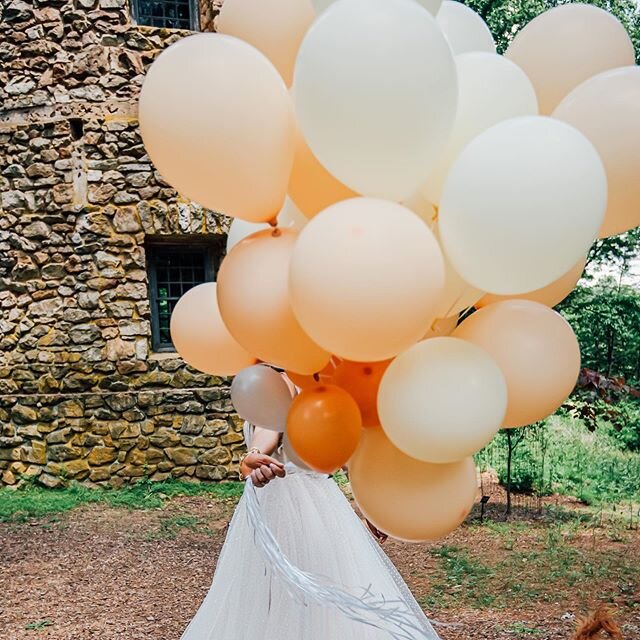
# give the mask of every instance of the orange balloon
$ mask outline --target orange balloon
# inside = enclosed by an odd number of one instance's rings
[[[383,375],[392,360],[391,359],[383,361],[368,363],[345,361],[336,369],[332,377],[331,382],[343,389],[352,396],[358,405],[362,416],[362,423],[364,427],[372,427],[380,425],[377,406],[378,389]]]
[[[573,390],[580,370],[580,351],[576,337],[569,323],[559,314],[546,306],[533,301],[514,299],[492,304],[476,312],[459,325],[452,335],[474,343],[484,349],[497,363],[505,375],[508,392],[508,407],[503,426],[516,427],[531,424],[548,416],[561,406]]]
[[[251,355],[232,337],[221,318],[216,297],[216,283],[203,283],[187,291],[178,301],[171,316],[170,329],[172,340],[178,353],[188,364],[202,372],[222,376],[231,376],[254,364],[257,360]]]
[[[298,234],[292,229],[267,230],[254,233],[236,245],[223,261],[218,274],[218,302],[223,320],[233,337],[248,351],[260,359],[300,373],[312,374],[323,369],[329,361],[330,355],[313,342],[302,329],[293,314],[289,299],[289,265],[291,253]]]
[[[323,473],[332,473],[346,464],[356,449],[362,433],[362,419],[356,402],[347,392],[334,385],[319,385],[302,391],[292,402],[288,415],[286,432],[288,440],[299,457],[312,468]]]
[[[217,20],[217,32],[234,36],[249,43],[262,52],[275,66],[288,86],[292,84],[293,69],[300,44],[307,30],[315,18],[315,12],[310,0],[247,0],[225,0]]]
[[[547,286],[528,293],[515,296],[503,296],[491,294],[487,294],[474,305],[479,309],[494,303],[511,299],[524,299],[529,300],[543,304],[549,307],[554,307],[565,299],[573,290],[583,274],[586,260],[582,260],[566,274],[554,282]]]
[[[433,540],[443,537],[455,529],[471,510],[477,493],[477,474],[472,458],[448,464],[434,464],[420,461],[403,453],[390,442],[381,428],[365,429],[360,445],[349,463],[349,475],[352,490],[358,505],[364,514],[377,528],[398,539],[413,542]]]
[[[310,219],[322,210],[338,201],[347,199],[358,195],[339,181],[323,167],[310,150],[301,133],[298,130],[294,159],[288,187],[288,195],[302,212]]]
[[[305,389],[316,385],[330,382],[331,377],[335,371],[338,359],[333,357],[326,366],[321,371],[316,374],[309,375],[301,374],[291,371],[286,372],[287,377],[298,387],[301,389]]]

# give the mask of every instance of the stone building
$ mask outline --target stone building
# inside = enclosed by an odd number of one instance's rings
[[[52,488],[70,479],[115,486],[143,476],[158,480],[174,477],[217,480],[232,477],[243,439],[229,401],[227,381],[191,370],[172,349],[167,321],[174,301],[191,285],[213,278],[224,249],[226,219],[178,196],[152,167],[141,142],[136,121],[137,97],[146,68],[163,49],[192,30],[211,30],[218,9],[212,0],[119,0],[6,0],[0,22],[0,472],[2,484],[14,485],[30,478]]]

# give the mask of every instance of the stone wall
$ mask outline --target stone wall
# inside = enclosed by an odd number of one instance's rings
[[[114,485],[143,476],[161,480],[170,476],[209,479],[232,477],[241,442],[240,425],[228,401],[228,382],[190,369],[176,354],[153,354],[144,240],[150,237],[188,235],[218,243],[228,221],[182,198],[162,180],[145,154],[136,123],[136,100],[146,68],[161,50],[188,32],[132,26],[124,0],[14,0],[6,3],[0,26],[0,473],[3,483],[12,485],[29,475],[52,487],[70,478]],[[201,23],[211,25],[217,11],[215,3],[203,8]]]

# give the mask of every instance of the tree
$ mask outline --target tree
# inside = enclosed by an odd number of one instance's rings
[[[612,278],[608,277],[591,286],[578,286],[558,308],[571,324],[578,338],[580,345],[584,366],[601,373],[608,377],[619,376],[636,383],[640,381],[640,292],[631,286],[621,285]]]

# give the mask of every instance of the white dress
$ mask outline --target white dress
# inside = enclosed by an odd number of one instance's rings
[[[285,459],[280,450],[277,457],[286,462],[286,476],[256,490],[248,484],[231,521],[209,592],[196,615],[182,636],[183,640],[386,640],[392,638],[407,640],[439,640],[438,636],[394,567],[331,477],[301,469]],[[323,593],[336,602],[326,602],[283,578],[257,538],[255,522],[251,522],[252,504],[256,507],[282,553],[300,572],[306,585],[306,572],[319,576],[328,587]],[[361,614],[361,621],[354,620],[340,604],[341,590],[373,605],[374,613]],[[398,612],[409,625],[396,625],[394,621]]]

